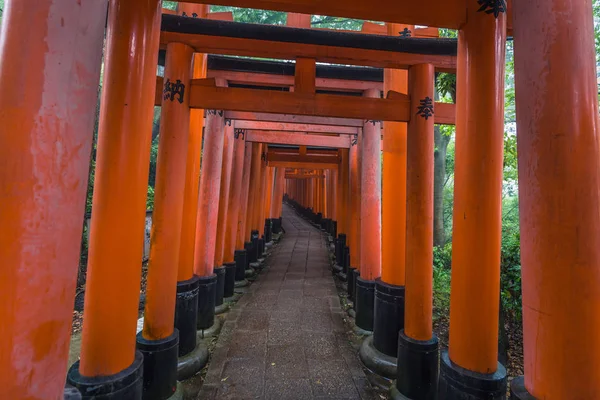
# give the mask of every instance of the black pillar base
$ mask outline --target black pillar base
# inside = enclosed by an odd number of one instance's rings
[[[342,263],[343,269],[343,274],[347,274],[349,266],[350,266],[350,250],[348,246],[345,246],[343,252],[344,250],[343,257],[343,265]]]
[[[196,330],[198,315],[199,278],[195,276],[191,279],[177,283],[177,292],[175,314],[175,327],[179,332],[179,345],[178,356],[182,357],[193,351],[196,347]]]
[[[360,272],[358,269],[354,269],[353,271],[352,284],[352,299],[353,303],[352,305],[352,309],[356,310],[356,284],[357,280],[360,276]]]
[[[330,233],[333,238],[337,237],[337,221],[332,221],[331,233],[330,231]]]
[[[273,219],[272,220],[272,232],[273,234],[277,234],[281,233],[281,218],[275,218]]]
[[[457,400],[506,400],[507,379],[506,370],[502,364],[498,363],[496,372],[492,374],[482,374],[467,370],[453,363],[450,359],[447,350],[441,353],[439,389],[438,395],[440,399]]]
[[[210,328],[214,323],[215,317],[217,278],[217,274],[212,275],[207,277],[199,277],[198,313],[197,326],[198,331]]]
[[[537,400],[529,393],[525,387],[524,376],[518,376],[511,381],[510,386],[510,400]]]
[[[410,338],[404,334],[404,329],[399,334],[398,342],[397,361],[397,376],[396,384],[392,389],[391,393],[393,399],[414,399],[433,400],[437,399],[439,375],[439,345],[437,337],[434,335],[430,341],[420,341]]]
[[[70,385],[66,384],[63,393],[63,400],[82,400],[82,397],[80,392],[74,387]]]
[[[247,263],[246,268],[247,269],[250,263],[256,261],[252,261],[252,257],[255,253],[253,250],[253,242],[251,241],[249,241],[244,243],[244,248],[246,251],[246,259]]]
[[[235,282],[237,265],[236,262],[229,262],[224,264],[225,271],[224,294],[224,298],[231,298],[234,294]]]
[[[377,374],[388,379],[395,379],[397,372],[397,362],[396,357],[389,356],[379,351],[373,344],[373,336],[369,336],[364,339],[359,351],[360,359],[367,368]]]
[[[265,243],[268,243],[272,241],[272,223],[270,218],[266,219],[265,218],[264,233]]]
[[[141,352],[136,351],[134,361],[131,366],[116,374],[108,376],[90,377],[84,377],[79,372],[80,361],[76,361],[69,370],[67,376],[67,380],[68,384],[74,387],[81,393],[82,399],[113,400],[141,400],[143,392],[143,376],[144,370],[143,363],[144,357]]]
[[[245,271],[249,265],[247,261],[247,252],[244,248],[244,250],[236,250],[234,254],[234,259],[236,263],[235,281],[245,281]]]
[[[264,237],[258,239],[258,257],[259,259],[263,258],[263,256],[265,252],[265,241]]]
[[[348,267],[347,278],[347,288],[348,298],[350,301],[354,301],[355,283],[355,273],[356,269],[352,267]]]
[[[404,327],[404,308],[405,290],[404,286],[398,286],[387,284],[379,278],[375,280],[374,326],[373,329],[373,342],[376,349],[385,354],[392,357],[396,357],[398,349],[398,334]]]
[[[345,233],[340,233],[337,238],[335,249],[336,264],[340,266],[341,267],[343,267],[344,263],[344,250],[346,246],[346,242],[347,238]]]
[[[179,334],[176,328],[173,334],[166,338],[159,340],[147,340],[142,337],[142,331],[136,336],[137,348],[144,356],[143,379],[143,400],[166,400],[174,394],[177,388],[178,345],[179,341]]]
[[[375,286],[375,281],[371,281],[365,280],[359,277],[356,280],[355,304],[356,316],[355,322],[357,327],[366,331],[373,331],[374,323],[374,308]]]
[[[225,284],[225,278],[226,270],[223,266],[214,268],[214,272],[217,276],[216,296],[215,305],[217,307],[223,304]]]
[[[259,243],[259,234],[258,230],[252,230],[251,232],[252,252],[251,250],[250,263],[252,263],[257,262],[258,258],[260,258],[259,246],[258,241]]]

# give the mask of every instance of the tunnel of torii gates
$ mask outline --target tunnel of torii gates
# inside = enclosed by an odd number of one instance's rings
[[[245,268],[262,256],[262,249],[281,228],[282,198],[336,239],[336,273],[347,281],[359,328],[372,332],[359,351],[363,362],[395,381],[391,388],[393,398],[496,399],[506,398],[507,372],[497,359],[501,222],[505,40],[514,38],[522,271],[525,374],[510,383],[513,399],[600,399],[600,341],[595,337],[600,328],[600,152],[592,8],[589,0],[528,0],[506,4],[505,0],[467,0],[395,1],[217,0],[218,4],[289,12],[286,27],[231,23],[231,13],[209,13],[206,4],[180,3],[178,12],[161,10],[161,0],[6,0],[0,42],[0,399],[57,399],[74,387],[87,399],[167,399],[174,394],[180,359],[196,349],[196,330],[212,327],[215,311],[236,285],[244,285]],[[441,352],[432,329],[432,251],[434,124],[456,124],[456,153],[449,350]],[[104,42],[105,48],[84,316],[80,360],[68,367],[67,361],[88,171]],[[153,106],[162,106],[154,208],[143,330],[136,334]],[[365,23],[362,33],[310,28],[310,15],[327,15],[387,22],[383,25]],[[457,73],[456,105],[433,102],[435,71]],[[459,29],[458,39],[438,39],[436,29],[415,26]],[[295,61],[290,63],[225,56],[242,56]],[[158,60],[165,65],[163,77],[157,77]]]

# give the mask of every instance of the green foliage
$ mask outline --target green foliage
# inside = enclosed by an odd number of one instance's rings
[[[155,195],[155,191],[153,187],[149,186],[148,187],[147,193],[146,208],[148,210],[152,210],[154,207]]]

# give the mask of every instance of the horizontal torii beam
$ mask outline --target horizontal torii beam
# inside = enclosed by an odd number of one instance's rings
[[[339,164],[339,157],[336,155],[308,155],[292,154],[278,153],[269,151],[267,154],[267,162],[286,162],[303,163],[326,164]]]
[[[269,131],[257,131],[251,130],[246,133],[245,140],[249,142],[255,142],[282,145],[288,145],[309,146],[335,148],[350,148],[350,136],[334,136],[312,135],[298,133]]]
[[[298,169],[331,169],[338,170],[338,163],[318,163],[304,162],[282,161],[272,161],[268,162],[268,166],[273,167],[291,168]]]
[[[357,134],[360,128],[328,125],[308,124],[295,123],[258,121],[240,120],[235,120],[235,128],[254,131],[267,131],[290,132],[303,132],[333,134],[353,135]]]
[[[351,18],[365,20],[380,21],[457,29],[466,22],[466,0],[431,0],[427,3],[417,0],[346,0],[342,1],[330,0],[321,1],[315,0],[212,0],[211,4],[278,11]],[[185,0],[190,3],[202,3],[206,0]]]
[[[240,120],[254,120],[357,127],[361,129],[365,120],[409,122],[411,116],[409,96],[391,92],[388,99],[326,94],[312,94],[240,88],[217,87],[213,79],[193,79],[190,86],[190,108],[228,110],[225,114],[225,119]],[[447,103],[435,103],[434,110],[435,123],[455,125],[455,104]],[[155,96],[155,105],[160,106],[162,102],[163,88],[163,77],[157,77],[157,86]],[[259,114],[263,119],[256,119]]]
[[[161,44],[163,48],[170,42],[185,43],[201,53],[220,54],[294,60],[299,57],[314,59],[319,62],[349,65],[357,65],[387,68],[406,69],[413,65],[427,63],[434,65],[439,72],[455,72],[456,68],[457,40],[453,39],[402,38],[376,35],[366,35],[362,33],[328,32],[271,25],[249,24],[182,17],[170,15],[162,15]]]

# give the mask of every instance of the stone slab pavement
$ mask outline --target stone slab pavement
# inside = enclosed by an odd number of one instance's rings
[[[339,299],[328,261],[327,243],[325,235],[300,217],[289,206],[283,205],[283,222],[286,233],[266,262],[267,267],[229,313],[218,340],[198,399],[303,399],[372,399],[379,398],[372,389],[361,366],[357,353],[348,340]]]

